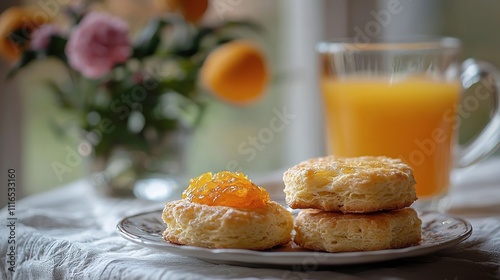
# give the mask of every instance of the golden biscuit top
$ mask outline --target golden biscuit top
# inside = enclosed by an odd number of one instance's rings
[[[284,180],[286,181],[294,178],[307,181],[315,181],[314,185],[324,185],[336,180],[340,180],[346,177],[359,180],[371,180],[384,174],[389,175],[402,174],[400,175],[411,177],[410,179],[413,180],[413,173],[411,168],[400,160],[382,156],[374,157],[375,156],[352,157],[353,158],[331,156],[308,159],[288,169],[284,174]]]

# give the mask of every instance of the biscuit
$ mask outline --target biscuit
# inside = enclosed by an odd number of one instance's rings
[[[278,203],[271,201],[264,207],[252,209],[240,209],[224,206],[211,206],[190,202],[186,200],[178,200],[166,204],[162,215],[163,221],[168,225],[163,234],[165,240],[173,243],[210,248],[231,248],[261,250],[267,249],[290,242],[293,228],[293,215]]]
[[[301,210],[295,221],[295,233],[294,242],[298,245],[305,248],[316,250],[332,252],[367,251],[407,247],[418,243],[421,239],[421,221],[418,217],[417,213],[411,208],[366,214],[344,214],[336,212],[327,212],[315,209],[309,209]]]
[[[286,201],[289,206],[296,209],[313,208],[328,211],[340,211],[346,213],[363,213],[404,208],[409,206],[417,199],[414,186],[415,180],[411,168],[400,160],[386,157],[371,157],[343,158],[332,156],[315,158],[304,161],[292,167],[285,172],[283,178],[285,186]]]

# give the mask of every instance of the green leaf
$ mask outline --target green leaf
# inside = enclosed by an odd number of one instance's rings
[[[67,61],[65,53],[65,49],[67,42],[67,38],[62,37],[57,35],[52,35],[54,36],[51,36],[49,44],[46,51],[47,56],[53,56],[58,58],[65,62],[66,61]]]
[[[232,28],[243,28],[248,29],[254,32],[260,33],[263,32],[264,29],[259,25],[253,22],[249,21],[226,21],[228,22],[224,22],[221,26],[220,24],[219,29]]]
[[[210,35],[214,34],[215,29],[210,27],[201,27],[192,38],[192,39],[185,44],[185,45],[178,47],[174,53],[180,56],[185,57],[190,57],[194,55],[199,52],[201,44],[204,38]]]
[[[184,99],[183,102],[180,107],[180,114],[179,118],[186,126],[190,127],[194,127],[198,125],[200,123],[203,109],[204,109],[203,106],[188,99]]]
[[[72,101],[68,97],[67,93],[62,90],[61,89],[54,81],[48,81],[46,83],[50,91],[54,93],[58,103],[62,108],[69,109],[75,109],[75,107]]]
[[[164,27],[173,23],[163,20],[159,19],[155,19],[150,21],[148,25],[142,31],[138,36],[138,39],[133,51],[133,57],[141,59],[147,56],[153,55],[157,49],[161,41],[161,32]]]
[[[31,50],[28,50],[24,52],[22,56],[16,64],[9,71],[7,75],[8,80],[9,79],[15,76],[20,69],[29,64],[37,59],[40,54],[39,52]]]
[[[195,85],[195,81],[193,81],[186,79],[179,80],[175,79],[165,79],[160,81],[159,80],[158,88],[159,92],[163,92],[174,91],[182,95],[187,96],[188,96],[190,92],[194,91]]]
[[[54,133],[57,137],[61,138],[67,135],[65,127],[64,127],[60,124],[52,117],[51,116],[48,120],[48,124],[50,128]]]
[[[226,43],[230,42],[234,40],[234,38],[228,37],[220,37],[222,38],[218,38],[216,42],[216,45],[222,45]]]

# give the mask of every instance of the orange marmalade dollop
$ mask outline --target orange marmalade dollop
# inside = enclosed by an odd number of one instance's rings
[[[191,202],[213,206],[224,206],[247,209],[253,209],[266,206],[270,199],[269,195],[265,189],[256,185],[247,178],[243,173],[237,172],[222,171],[214,174],[208,172],[190,180],[190,185],[183,193],[182,198]]]

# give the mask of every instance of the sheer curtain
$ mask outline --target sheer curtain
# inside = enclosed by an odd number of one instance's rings
[[[316,42],[323,40],[360,36],[393,36],[413,34],[435,34],[438,28],[440,12],[439,3],[429,0],[418,1],[406,0],[381,0],[375,1],[353,0],[326,0],[316,1],[288,0],[282,1],[283,9],[283,22],[284,36],[282,49],[283,53],[283,67],[289,75],[286,88],[285,103],[295,117],[288,131],[287,144],[287,164],[291,165],[309,157],[325,154],[324,145],[322,106],[317,78],[317,58],[314,50]],[[387,12],[389,5],[396,5],[397,13],[392,13],[387,17]]]
[[[290,166],[310,157],[325,155],[324,143],[322,103],[318,83],[318,62],[314,47],[320,40],[328,40],[354,36],[354,26],[364,26],[370,11],[376,8],[376,2],[345,0],[325,0],[315,1],[289,0],[282,1],[283,9],[283,29],[284,35],[281,48],[283,57],[282,67],[288,76],[284,101],[290,112],[295,116],[288,130],[288,134],[286,138],[286,149],[287,153],[286,164]]]
[[[287,165],[292,165],[311,156],[317,156],[323,153],[321,106],[317,78],[317,60],[315,52],[315,44],[324,37],[323,13],[324,1],[313,1],[292,0],[284,2],[284,13],[283,20],[284,38],[282,42],[283,58],[282,66],[287,75],[284,100],[285,106],[293,116],[288,131],[288,137],[286,137]]]
[[[0,180],[1,184],[0,204],[0,208],[6,205],[7,201],[7,188],[8,170],[12,168],[16,170],[16,176],[17,198],[19,198],[23,195],[22,182],[22,175],[24,171],[21,168],[21,153],[22,137],[21,132],[22,114],[21,97],[17,89],[15,81],[8,81],[5,79],[9,66],[7,62],[0,60]],[[20,3],[20,1],[12,0],[4,0],[0,2],[0,11],[3,11],[9,7]]]

